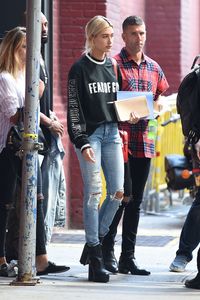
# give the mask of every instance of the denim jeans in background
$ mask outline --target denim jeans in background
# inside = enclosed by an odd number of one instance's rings
[[[109,227],[115,214],[118,209],[121,202],[120,200],[115,198],[115,193],[119,191],[123,192],[124,176],[124,165],[121,139],[119,135],[118,128],[116,123],[102,125],[96,129],[94,133],[88,138],[91,146],[94,151],[96,160],[95,163],[89,162],[85,160],[80,150],[81,149],[75,149],[79,160],[84,186],[83,213],[86,236],[86,242],[92,246],[99,244],[99,237],[104,237],[109,230]],[[99,205],[102,192],[101,169],[102,167],[106,183],[106,187],[107,193],[105,201],[99,211]]]
[[[195,248],[199,245],[200,241],[200,188],[198,188],[198,192],[197,193],[194,201],[188,213],[182,229],[179,244],[179,248],[177,252],[175,253],[178,255],[182,255],[186,256],[188,261],[191,261],[193,257],[192,253]]]
[[[51,239],[53,229],[55,222],[56,213],[58,210],[57,206],[59,203],[59,210],[62,214],[61,218],[67,214],[65,214],[66,208],[66,190],[64,173],[63,169],[63,165],[64,149],[62,145],[61,139],[57,136],[52,135],[51,142],[51,147],[48,152],[48,153],[44,155],[43,160],[41,165],[42,173],[43,188],[44,202],[43,209],[44,207],[44,211],[46,238],[48,244]]]
[[[63,163],[62,166],[60,176],[58,192],[56,210],[56,212],[54,226],[57,227],[64,227],[66,223],[66,187],[66,183],[64,170]]]

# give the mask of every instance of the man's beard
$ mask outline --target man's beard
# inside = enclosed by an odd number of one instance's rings
[[[41,44],[46,44],[48,41],[48,36],[42,36],[41,40]]]

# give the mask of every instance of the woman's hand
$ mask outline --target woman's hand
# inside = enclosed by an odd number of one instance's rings
[[[83,150],[82,153],[83,156],[86,161],[90,162],[95,163],[96,159],[95,161],[95,156],[94,152],[92,148],[87,148]]]
[[[132,112],[130,115],[130,119],[128,121],[129,124],[134,124],[138,123],[138,122],[140,119],[140,117],[138,113],[136,112]]]

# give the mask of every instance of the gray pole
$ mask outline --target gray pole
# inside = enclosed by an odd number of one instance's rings
[[[39,81],[40,59],[41,37],[41,0],[26,0],[27,16],[26,20],[27,28],[26,41],[27,46],[26,69],[26,87],[24,125],[23,156],[22,183],[22,189],[20,209],[20,225],[18,271],[18,278],[11,284],[16,285],[34,285],[38,282],[35,277],[36,273],[35,262],[36,234],[37,199],[37,174],[38,152],[38,137],[39,99]]]

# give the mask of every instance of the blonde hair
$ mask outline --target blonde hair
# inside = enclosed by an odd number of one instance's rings
[[[87,53],[91,51],[93,47],[93,38],[105,29],[109,27],[113,27],[112,23],[105,17],[100,15],[98,15],[94,17],[86,24],[85,31],[85,33],[86,39],[84,53]]]
[[[24,37],[26,36],[26,28],[24,27],[16,27],[11,30],[7,32],[2,41],[0,45],[0,72],[6,71],[13,75],[16,79],[19,70],[21,66],[20,67],[20,63],[18,53],[19,48],[20,48],[24,41]]]

